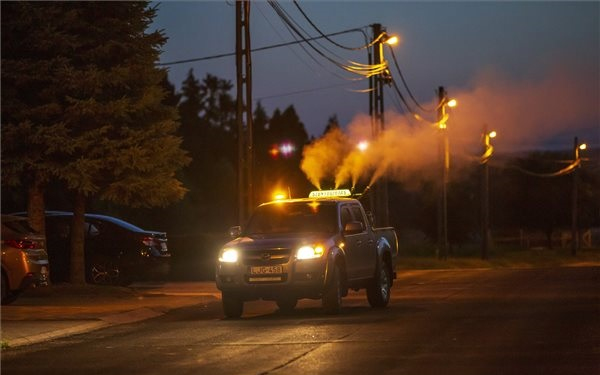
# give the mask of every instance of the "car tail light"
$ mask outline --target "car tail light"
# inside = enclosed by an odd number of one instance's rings
[[[6,243],[11,246],[20,249],[34,249],[39,247],[39,245],[37,242],[29,240],[13,239],[9,240],[7,240]]]
[[[147,236],[142,238],[142,243],[146,246],[153,246],[155,243],[155,239],[153,237]]]

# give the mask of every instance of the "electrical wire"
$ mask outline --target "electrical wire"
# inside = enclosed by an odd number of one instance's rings
[[[318,65],[329,73],[343,80],[351,81],[354,80],[359,80],[360,78],[355,79],[343,76],[329,69],[324,65],[312,54],[308,51],[306,47],[302,43],[305,41],[302,39],[298,39],[298,35],[297,32],[292,25],[284,21],[283,23],[286,28],[292,37],[297,43],[304,52]]]
[[[290,49],[292,52],[298,59],[300,61],[305,65],[316,75],[320,75],[320,72],[307,62],[294,48]],[[259,6],[257,8],[258,10],[261,15],[269,25],[275,34],[277,34],[282,41],[284,40],[283,36],[281,35],[277,29],[270,20],[261,9],[263,7]],[[293,39],[297,41],[294,37]],[[260,5],[262,4],[258,4],[256,5]]]
[[[331,43],[340,48],[348,50],[360,50],[368,48],[377,42],[375,41],[369,43],[367,42],[363,45],[359,47],[348,47],[340,44],[331,39],[318,28],[307,15],[300,6],[296,0],[293,1],[293,2],[300,12],[311,26],[324,38]],[[361,28],[356,30],[362,32],[365,37],[365,41],[367,39],[366,33]]]
[[[347,86],[355,83],[353,82],[345,82],[343,83],[326,86],[293,91],[285,93],[269,95],[260,97],[253,101],[260,101],[265,99],[269,99],[282,97],[295,95],[330,89]],[[354,91],[353,89],[349,91]]]
[[[282,20],[298,37],[307,42],[308,46],[319,55],[341,69],[351,73],[368,77],[383,73],[387,68],[387,63],[383,63],[374,65],[356,63],[352,61],[348,61],[348,64],[340,62],[329,56],[311,43],[305,34],[307,34],[305,30],[304,30],[294,21],[276,1],[270,0],[268,2],[277,14]],[[321,46],[322,48],[331,53],[329,50]]]
[[[179,60],[155,64],[158,66],[165,66],[181,64],[215,59],[233,56],[235,56],[236,52],[230,52],[226,53],[195,58]],[[256,52],[282,47],[288,46],[296,44],[307,43],[305,42],[324,38],[321,36],[307,38],[307,40],[298,40],[276,44],[257,48],[251,49],[251,52]],[[333,33],[327,34],[327,36],[334,36],[357,31],[357,29],[355,28]]]
[[[429,125],[438,127],[440,123],[445,123],[448,118],[447,114],[439,121],[431,121],[426,119],[422,116],[414,111],[412,107],[408,103],[399,88],[393,76],[390,76],[392,85],[393,91],[399,99],[404,106],[404,107],[413,118],[421,122],[425,123]],[[404,112],[400,105],[400,112]]]
[[[429,109],[422,106],[416,99],[412,93],[405,79],[401,69],[400,68],[396,57],[394,51],[392,47],[388,45],[390,51],[394,62],[395,67],[398,72],[404,86],[409,96],[416,105],[417,107],[426,112],[435,112],[436,109]]]
[[[538,173],[530,171],[516,165],[512,165],[507,167],[510,168],[515,169],[523,173],[536,177],[546,178],[557,177],[572,173],[575,169],[580,166],[581,162],[580,158],[576,159],[571,164],[564,168],[563,168],[556,172],[550,173]]]

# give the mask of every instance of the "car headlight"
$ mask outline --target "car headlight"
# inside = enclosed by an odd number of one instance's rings
[[[317,245],[315,246],[303,246],[298,249],[296,255],[297,259],[312,259],[321,257],[324,253],[324,249],[323,246]]]
[[[233,263],[237,262],[239,257],[239,251],[233,248],[226,248],[224,249],[223,249],[219,258],[220,263],[221,262],[228,263]]]

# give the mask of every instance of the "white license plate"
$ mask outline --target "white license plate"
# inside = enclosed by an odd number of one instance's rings
[[[283,267],[280,265],[277,265],[273,266],[255,266],[250,268],[250,273],[253,275],[262,275],[279,274],[283,273]]]

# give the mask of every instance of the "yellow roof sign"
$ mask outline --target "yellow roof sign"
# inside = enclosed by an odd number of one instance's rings
[[[349,197],[352,195],[349,189],[337,189],[335,190],[322,190],[314,191],[310,192],[309,197],[310,198],[317,198],[338,197]]]

